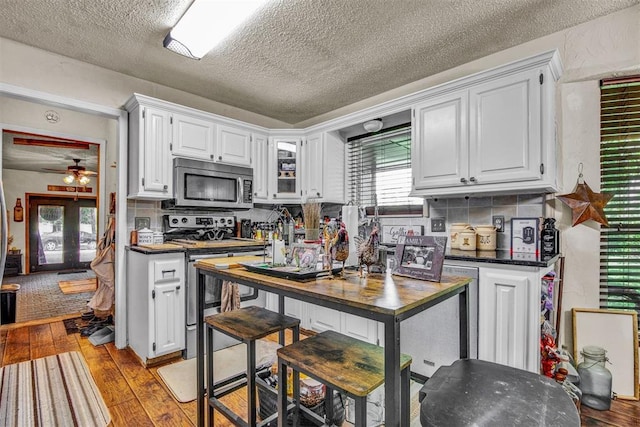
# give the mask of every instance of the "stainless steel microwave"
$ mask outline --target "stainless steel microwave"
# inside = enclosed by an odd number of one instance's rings
[[[248,209],[253,207],[253,169],[250,168],[182,158],[173,158],[173,169],[174,199],[163,201],[162,209],[195,207],[202,208]]]

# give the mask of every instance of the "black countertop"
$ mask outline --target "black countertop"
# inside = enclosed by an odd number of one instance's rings
[[[550,257],[542,257],[538,255],[526,253],[512,253],[508,250],[484,251],[469,251],[454,249],[447,249],[445,253],[445,261],[459,261],[508,265],[519,266],[546,267],[550,266],[559,260],[560,254]],[[395,246],[388,246],[388,251],[390,254],[395,253]]]
[[[450,249],[445,252],[445,260],[452,260],[507,265],[541,267],[548,267],[555,263],[559,258],[560,254],[550,257],[542,257],[538,255],[526,253],[512,253],[508,250],[484,251],[467,251],[454,249]]]

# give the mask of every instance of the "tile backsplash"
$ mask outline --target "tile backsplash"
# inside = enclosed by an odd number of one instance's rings
[[[504,216],[504,231],[497,234],[497,248],[509,250],[510,246],[510,219],[516,217],[545,217],[545,196],[538,194],[524,194],[522,195],[508,195],[488,197],[450,198],[428,199],[428,217],[417,216],[409,217],[381,217],[380,222],[382,228],[402,225],[413,226],[422,226],[424,235],[435,235],[450,236],[451,223],[468,223],[474,226],[492,223],[492,216]],[[170,213],[187,213],[161,210],[160,201],[128,200],[127,223],[128,231],[133,230],[135,217],[150,217],[150,225],[152,230],[162,230],[162,215]],[[271,209],[254,208],[246,211],[233,212],[239,222],[242,219],[249,219],[253,222],[265,222],[277,220],[277,215]],[[446,225],[446,232],[431,232],[431,220],[444,217]],[[323,209],[323,213],[332,217],[338,215],[339,207],[335,207],[331,209]],[[207,212],[189,211],[188,213],[194,214]]]
[[[492,224],[492,216],[504,216],[504,231],[497,234],[497,249],[510,249],[510,219],[517,217],[529,217],[536,218],[545,216],[545,196],[538,194],[524,194],[522,195],[509,195],[488,197],[439,199],[429,200],[429,217],[426,222],[425,234],[442,235],[449,236],[451,224],[459,222],[474,225]],[[443,233],[432,233],[430,229],[430,221],[435,218],[445,218],[447,232]]]

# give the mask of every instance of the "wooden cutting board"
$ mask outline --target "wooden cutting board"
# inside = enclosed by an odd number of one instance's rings
[[[183,245],[179,245],[168,243],[165,243],[161,244],[141,244],[137,246],[148,249],[157,250],[177,250],[184,249]]]
[[[211,268],[222,269],[239,268],[243,266],[239,263],[256,262],[261,262],[266,259],[267,263],[271,261],[271,259],[262,257],[262,256],[251,255],[249,256],[241,256],[218,258],[214,258],[198,260],[195,265],[197,268],[199,264],[201,264]]]

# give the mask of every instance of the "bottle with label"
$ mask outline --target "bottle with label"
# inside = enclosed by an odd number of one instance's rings
[[[23,213],[23,208],[21,204],[21,198],[17,198],[16,204],[14,208],[14,221],[17,222],[21,222],[24,220]]]
[[[543,229],[541,233],[541,256],[553,256],[559,253],[559,230],[556,229],[554,225],[556,220],[553,218],[546,218],[544,221]]]

